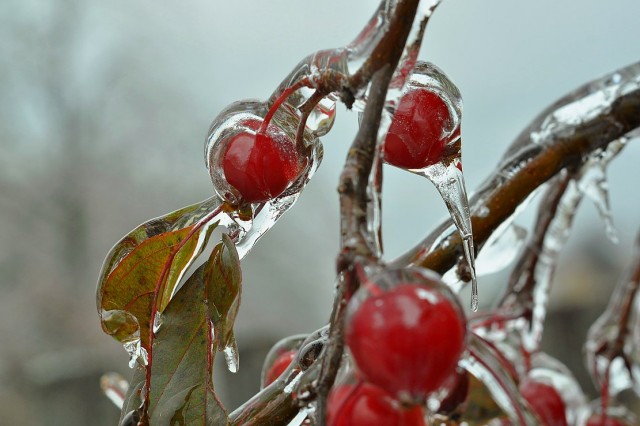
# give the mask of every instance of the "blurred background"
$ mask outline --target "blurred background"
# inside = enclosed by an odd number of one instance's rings
[[[372,14],[378,2],[361,0],[339,1],[253,0],[231,1],[195,0],[188,2],[65,0],[3,0],[0,4],[0,360],[0,425],[115,425],[119,412],[99,391],[99,377],[111,370],[129,376],[126,353],[118,343],[102,333],[95,306],[96,279],[104,256],[115,242],[140,222],[212,196],[212,188],[203,160],[204,138],[211,120],[225,105],[242,98],[265,99],[301,58],[316,50],[349,43]],[[502,152],[525,125],[548,104],[584,82],[638,60],[640,2],[636,0],[511,1],[445,0],[430,23],[420,58],[438,64],[460,88],[464,99],[463,158],[468,189],[472,192],[496,164]],[[262,359],[272,343],[290,334],[312,332],[328,321],[334,284],[334,260],[338,245],[337,177],[357,126],[357,115],[340,107],[334,130],[324,138],[325,162],[297,204],[243,261],[244,289],[236,330],[242,366],[235,376],[218,369],[217,388],[228,408],[233,409],[257,390]],[[621,243],[610,244],[593,206],[585,201],[557,273],[545,348],[570,366],[592,398],[596,394],[582,368],[581,345],[589,324],[598,316],[621,270],[629,264],[632,241],[639,224],[637,188],[640,145],[633,143],[610,168],[611,204]],[[384,188],[384,242],[389,259],[411,247],[446,215],[444,206],[426,180],[387,167]],[[487,307],[503,288],[508,271],[480,278],[480,298]],[[521,219],[524,226],[531,221],[535,207]]]

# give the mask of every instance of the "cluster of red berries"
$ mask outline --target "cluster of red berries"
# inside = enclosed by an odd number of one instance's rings
[[[465,317],[456,297],[438,277],[428,271],[412,269],[385,270],[367,280],[353,297],[349,304],[345,340],[356,366],[357,385],[336,386],[331,392],[328,405],[328,426],[342,425],[386,424],[393,425],[424,425],[424,407],[427,397],[442,387],[450,376],[455,373],[458,362],[465,348],[466,326]]]
[[[291,184],[300,177],[306,166],[305,159],[293,138],[279,126],[272,123],[272,117],[288,96],[303,86],[305,82],[300,82],[285,90],[262,117],[257,116],[233,122],[234,129],[224,135],[223,141],[219,141],[220,154],[216,165],[210,169],[213,174],[222,172],[224,181],[233,188],[235,202],[262,203],[281,196]],[[421,169],[442,161],[447,146],[459,137],[459,125],[454,108],[443,92],[432,87],[410,84],[396,110],[384,144],[383,157],[388,164],[411,170]],[[435,67],[429,64],[429,73]]]

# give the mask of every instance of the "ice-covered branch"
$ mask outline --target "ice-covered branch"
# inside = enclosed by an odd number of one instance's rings
[[[608,403],[608,394],[614,396],[624,390],[632,387],[640,394],[640,386],[637,375],[637,364],[638,338],[637,333],[639,317],[637,296],[640,285],[640,232],[636,238],[633,261],[625,275],[620,279],[605,311],[592,326],[589,331],[584,351],[587,358],[587,365],[594,381],[597,385],[602,387],[603,403]]]
[[[640,63],[636,63],[585,85],[555,103],[541,114],[513,143],[496,170],[488,178],[471,199],[472,220],[476,250],[480,249],[497,227],[511,216],[519,205],[538,187],[566,168],[578,168],[589,159],[591,154],[599,150],[605,150],[609,144],[640,127]],[[418,245],[393,263],[398,264],[417,264],[443,273],[455,266],[463,254],[460,235],[451,229],[451,222],[447,221],[437,228]]]

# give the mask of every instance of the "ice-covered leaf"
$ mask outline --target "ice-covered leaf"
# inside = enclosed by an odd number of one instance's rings
[[[207,240],[217,223],[213,220],[219,210],[216,205],[217,201],[211,199],[144,223],[132,231],[113,248],[105,261],[99,283],[97,295],[98,306],[104,331],[126,345],[135,345],[136,340],[146,350],[149,345],[149,326],[153,308],[153,302],[157,292],[158,309],[160,313],[166,306],[174,289],[187,269],[206,245]]]
[[[221,243],[214,248],[204,270],[204,278],[206,285],[206,295],[208,314],[214,326],[216,343],[219,349],[224,352],[230,370],[237,370],[237,351],[233,331],[233,327],[240,303],[241,293],[241,282],[242,276],[240,266],[240,260],[234,244],[227,235],[223,234]]]
[[[142,412],[141,408],[144,398],[143,389],[145,384],[146,374],[146,368],[139,363],[137,363],[126,393],[121,409],[121,415],[119,425],[125,426],[124,421],[126,417],[140,416]]]
[[[226,411],[216,396],[213,387],[213,363],[218,342],[213,339],[213,325],[206,302],[208,285],[204,277],[206,266],[202,265],[176,294],[167,307],[163,315],[163,324],[156,334],[153,344],[148,414],[152,425],[182,424],[187,425],[223,425],[227,423]]]

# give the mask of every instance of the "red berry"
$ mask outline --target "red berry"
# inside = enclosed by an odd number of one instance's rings
[[[415,406],[409,409],[403,409],[398,402],[393,400],[385,391],[369,383],[363,382],[358,384],[338,386],[330,392],[327,404],[327,426],[364,426],[374,425],[397,426],[425,426],[424,414],[421,406]]]
[[[384,145],[384,158],[387,163],[404,169],[420,169],[436,163],[442,159],[442,154],[450,138],[446,137],[447,129],[451,127],[451,114],[447,105],[440,95],[424,88],[417,88],[410,91],[402,98],[396,111],[386,137]]]
[[[285,190],[298,176],[302,168],[297,153],[294,141],[273,125],[269,125],[266,134],[249,132],[249,130],[244,130],[232,136],[226,146],[222,162],[224,174],[227,182],[237,190],[244,201],[252,203],[263,202],[270,200],[282,194]],[[256,130],[259,126],[259,121],[255,123],[244,123]]]
[[[622,420],[606,416],[602,416],[601,414],[597,414],[590,417],[588,421],[586,422],[585,426],[630,426],[628,423]]]
[[[273,382],[280,377],[280,376],[287,368],[291,363],[296,356],[297,355],[296,351],[286,351],[278,355],[269,369],[266,375],[265,380],[265,387]]]
[[[462,404],[466,401],[469,393],[469,373],[465,370],[453,374],[446,380],[449,384],[447,394],[442,400],[439,407],[438,412],[447,414],[452,413]]]
[[[567,426],[566,412],[565,403],[554,387],[550,385],[530,379],[525,379],[520,385],[520,391],[522,395],[543,423],[548,426]]]
[[[351,316],[346,329],[346,341],[359,369],[366,380],[384,389],[398,399],[405,402],[422,401],[429,394],[438,389],[455,370],[459,359],[464,349],[466,327],[464,317],[458,305],[445,296],[446,287],[439,289],[412,283],[401,283],[388,291],[372,296],[364,300]]]

